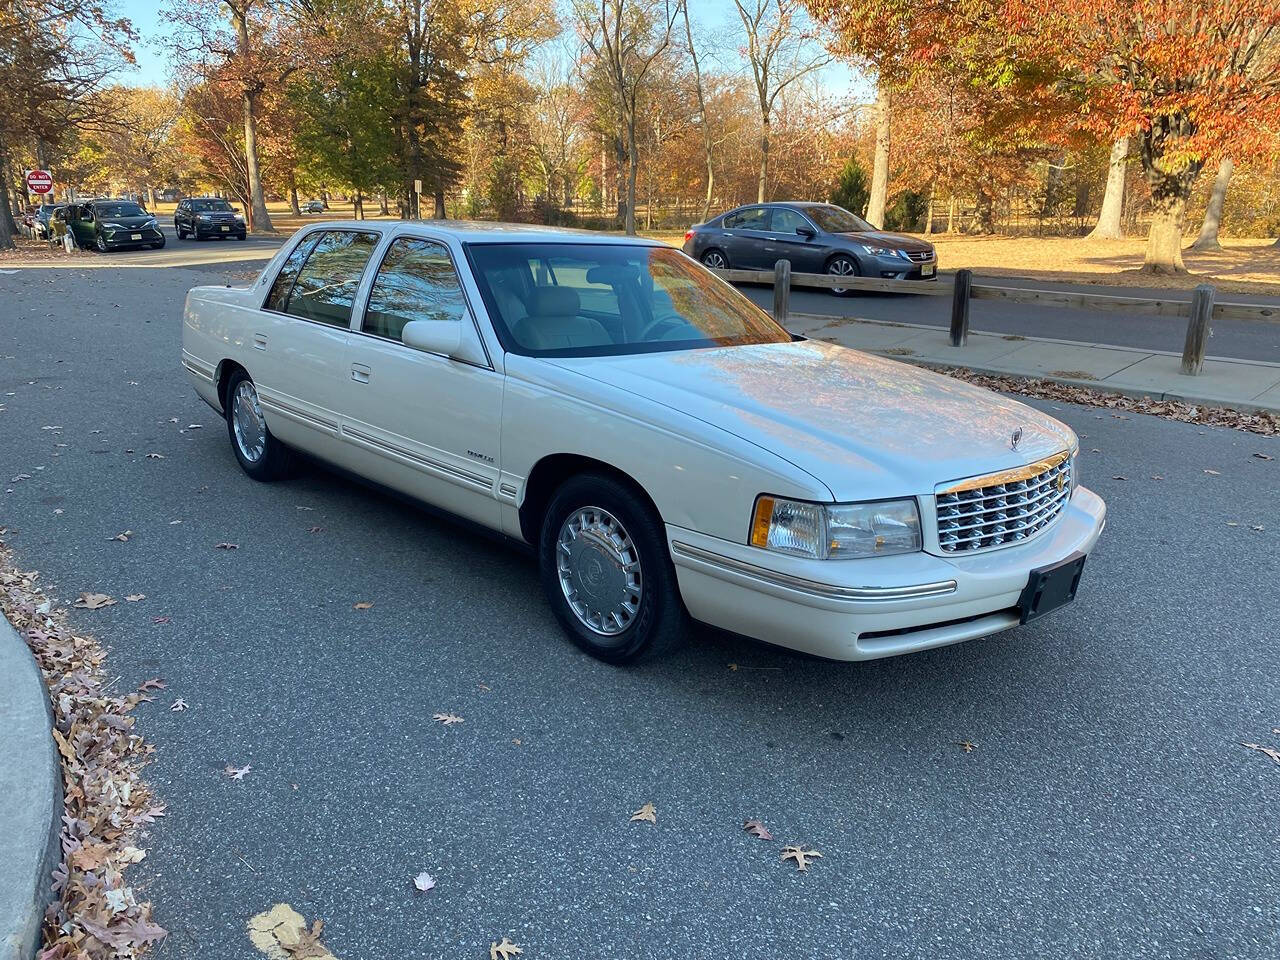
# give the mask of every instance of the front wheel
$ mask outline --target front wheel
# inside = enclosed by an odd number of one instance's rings
[[[108,249],[104,236],[100,233],[95,237],[95,245],[97,250],[102,253],[106,253]]]
[[[271,434],[261,409],[255,385],[246,373],[238,371],[232,377],[227,387],[225,409],[229,436],[235,455],[243,470],[253,479],[266,482],[282,478],[288,474],[291,464],[291,452]]]
[[[539,555],[543,588],[555,615],[572,641],[590,655],[613,664],[631,663],[671,650],[684,640],[687,618],[678,590],[674,568],[668,554],[662,524],[651,507],[627,485],[610,476],[587,474],[569,479],[555,494],[544,516],[539,541]]]
[[[849,277],[856,277],[861,274],[856,261],[847,256],[837,256],[828,263],[826,272],[830,275]],[[836,296],[846,296],[853,292],[850,288],[832,288],[831,293]]]

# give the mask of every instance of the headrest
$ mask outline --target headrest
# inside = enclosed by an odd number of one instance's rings
[[[579,311],[580,299],[575,289],[557,286],[535,288],[530,307],[530,316],[538,317],[561,316],[576,316]]]

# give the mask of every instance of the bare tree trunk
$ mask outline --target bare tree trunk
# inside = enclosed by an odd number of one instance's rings
[[[758,177],[758,189],[757,202],[762,203],[766,201],[769,150],[770,146],[770,120],[766,113],[762,118],[762,128],[760,138],[760,161]]]
[[[443,186],[438,185],[434,192],[434,204],[433,217],[436,219],[446,219],[445,197]]]
[[[384,189],[380,195],[380,216],[389,216],[388,197]]]
[[[951,192],[948,199],[948,207],[946,233],[951,234],[955,232],[955,222],[957,210],[957,203],[955,193]]]
[[[706,187],[702,218],[704,222],[709,218],[713,195],[714,176],[713,161],[713,143],[706,108],[704,91],[700,68],[692,36],[687,1],[683,6],[683,11],[687,41],[695,78],[695,85],[703,144],[704,158],[706,169]]]
[[[260,170],[256,138],[256,110],[255,97],[250,93],[246,92],[243,97],[243,110],[245,133],[245,148],[248,183],[250,194],[250,229],[259,232],[274,232],[274,227],[266,207]]]
[[[363,204],[363,198],[361,193],[357,188],[352,199],[353,215],[353,219],[360,220],[364,219]]]
[[[290,210],[293,216],[300,216],[301,214],[299,203],[297,187],[295,183],[291,183],[289,194]]]
[[[870,224],[878,229],[883,228],[887,197],[889,168],[890,132],[890,100],[888,87],[882,82],[877,86],[876,117],[876,132],[873,169],[866,219]]]
[[[936,181],[932,181],[930,185],[927,207],[926,222],[924,231],[926,236],[933,234],[934,216],[934,204],[936,188]]]
[[[1160,198],[1153,197],[1153,209],[1144,261],[1143,272],[1162,274],[1186,273],[1181,251],[1186,199],[1174,193]]]
[[[7,175],[7,164],[4,155],[0,152],[0,249],[11,249],[15,246],[14,237],[17,229],[11,213],[12,206]]]
[[[1223,157],[1220,163],[1198,238],[1192,245],[1192,250],[1203,251],[1220,250],[1219,232],[1226,195],[1233,169],[1233,160],[1229,157]]]
[[[1122,220],[1126,166],[1126,160],[1129,150],[1129,137],[1122,137],[1113,144],[1110,155],[1108,173],[1100,214],[1097,223],[1088,236],[1091,239],[1121,239],[1124,235]]]
[[[625,231],[627,235],[636,235],[635,215],[636,205],[636,189],[638,169],[638,160],[636,138],[636,111],[633,103],[626,121],[627,125],[627,159],[628,165],[626,190]]]

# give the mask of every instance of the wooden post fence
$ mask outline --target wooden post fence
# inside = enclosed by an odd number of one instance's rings
[[[776,321],[780,326],[785,326],[788,316],[791,285],[791,261],[784,259],[775,262],[774,281],[773,315]]]
[[[1202,372],[1210,333],[1210,325],[1214,306],[1215,292],[1213,286],[1206,284],[1200,284],[1194,288],[1181,365],[1181,373],[1185,375],[1197,375]]]
[[[950,326],[950,342],[953,347],[960,347],[966,345],[969,328],[969,305],[972,282],[971,270],[961,269],[956,272],[954,280],[952,310]]]

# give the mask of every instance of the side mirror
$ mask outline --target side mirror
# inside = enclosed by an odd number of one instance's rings
[[[806,226],[801,226],[796,228],[796,233],[806,239],[813,239],[816,235],[814,230]]]
[[[462,324],[457,320],[416,320],[406,323],[402,330],[401,337],[403,343],[410,348],[429,353],[455,357],[461,353],[462,341]]]

